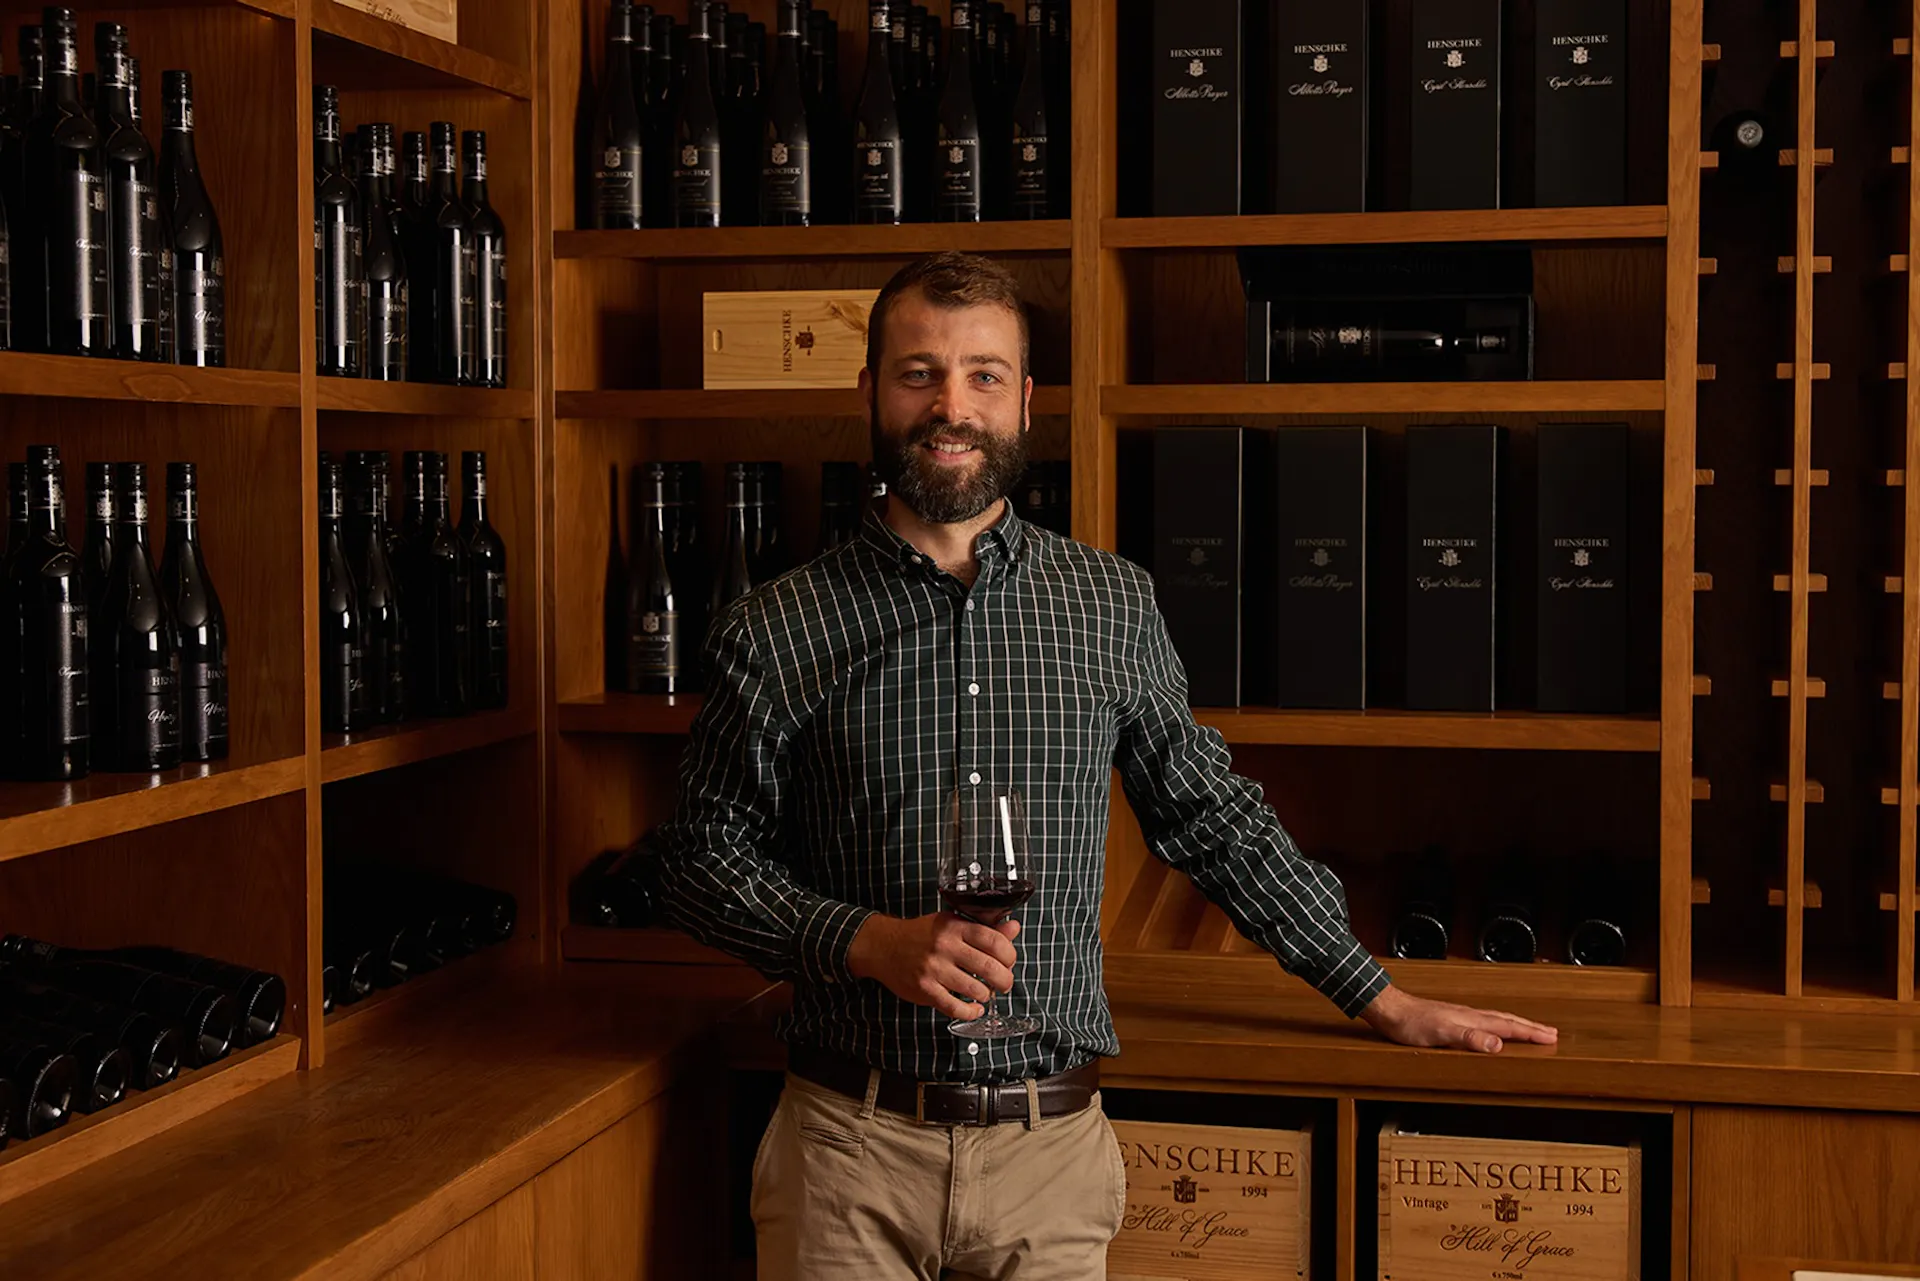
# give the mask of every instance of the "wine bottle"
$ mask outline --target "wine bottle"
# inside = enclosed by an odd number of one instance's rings
[[[983,198],[979,116],[973,86],[973,36],[969,0],[951,0],[952,49],[935,113],[935,142],[932,159],[932,217],[937,222],[977,222],[982,218]]]
[[[160,567],[160,589],[173,618],[179,640],[180,736],[182,760],[197,762],[225,759],[228,754],[228,705],[227,636],[222,607],[206,566],[200,544],[196,464],[189,462],[170,462],[166,470],[169,496],[167,541]]]
[[[765,226],[808,226],[812,219],[812,149],[806,99],[801,76],[799,0],[781,0],[778,45],[773,76],[767,92],[760,151],[759,220]]]
[[[319,596],[321,664],[320,709],[322,728],[329,733],[350,734],[363,729],[370,721],[364,665],[364,631],[361,596],[350,565],[343,538],[343,500],[339,465],[323,456],[319,466],[320,520],[320,587]]]
[[[705,0],[690,0],[689,50],[677,107],[674,134],[673,206],[675,227],[709,227],[721,225],[721,129],[711,78],[709,10]]]
[[[316,331],[318,342],[318,372],[324,375],[359,377],[364,333],[363,292],[363,235],[358,198],[341,154],[338,91],[334,85],[322,85],[315,88],[315,187]]]
[[[764,582],[778,576],[791,567],[788,545],[784,533],[783,465],[777,461],[763,461],[750,465],[750,529],[755,582]]]
[[[429,165],[427,154],[427,136],[424,131],[408,130],[402,132],[401,158],[398,175],[400,184],[399,193],[402,216],[410,223],[431,213],[427,207],[430,191]]]
[[[714,82],[716,109],[720,120],[722,169],[721,173],[722,225],[752,225],[757,215],[757,147],[758,119],[748,117],[749,105],[745,97],[747,72],[745,49],[747,21],[745,13],[730,13],[718,20],[709,15],[717,66],[725,69],[717,73]]]
[[[1008,217],[1018,220],[1045,219],[1052,213],[1048,159],[1048,113],[1049,93],[1046,81],[1045,25],[1040,0],[1028,0],[1025,33],[1024,68],[1012,107],[1006,156]]]
[[[633,509],[636,549],[627,593],[626,668],[631,693],[670,694],[683,691],[680,654],[682,641],[679,597],[668,560],[668,468],[660,463],[649,463],[640,468],[639,499]]]
[[[371,948],[350,946],[342,940],[342,933],[333,917],[329,914],[323,938],[323,970],[334,975],[334,1002],[341,1006],[351,1005],[368,995],[379,983],[383,973]]]
[[[1430,323],[1444,319],[1429,304],[1407,305],[1381,304],[1342,307],[1332,311],[1320,307],[1283,313],[1277,306],[1267,369],[1272,381],[1367,380],[1416,381],[1467,377],[1467,358],[1513,353],[1516,335],[1505,327],[1475,327]]]
[[[1046,81],[1049,93],[1047,116],[1052,152],[1070,161],[1050,168],[1051,217],[1063,219],[1071,216],[1072,124],[1070,81],[1071,47],[1068,32],[1071,0],[1043,0],[1047,56]]]
[[[468,235],[472,245],[474,330],[473,383],[500,389],[508,385],[508,357],[507,264],[504,225],[489,203],[486,162],[486,136],[484,131],[465,131],[462,136],[464,159],[463,200],[468,212]]]
[[[1444,960],[1448,952],[1453,911],[1452,876],[1446,854],[1437,848],[1430,848],[1400,862],[1398,873],[1400,896],[1390,946],[1392,956],[1411,959]]]
[[[37,1037],[0,1038],[0,1080],[10,1081],[14,1086],[13,1108],[8,1132],[29,1140],[61,1127],[69,1120],[78,1070],[71,1056],[55,1053]]]
[[[642,845],[602,852],[576,877],[570,889],[570,919],[573,924],[602,928],[642,928],[652,924],[654,916],[653,894],[648,877],[652,861]]]
[[[857,538],[864,515],[864,499],[860,464],[846,461],[823,461],[821,465],[821,502],[819,552],[824,553]]]
[[[28,531],[27,469],[25,462],[11,461],[6,464],[8,503],[7,537],[3,555],[9,557],[25,542]],[[0,577],[4,577],[4,561],[0,561]]]
[[[349,565],[359,592],[361,607],[363,674],[367,689],[367,713],[372,722],[395,723],[404,713],[404,644],[398,583],[387,552],[384,508],[379,491],[384,454],[377,451],[356,451],[348,456],[347,486],[350,515],[344,532]]]
[[[94,959],[40,962],[16,953],[15,960],[28,977],[75,994],[148,1014],[156,1019],[181,1026],[185,1033],[186,1064],[202,1067],[222,1059],[231,1051],[238,1013],[233,1000],[210,986],[124,963]]]
[[[406,379],[409,332],[409,277],[404,253],[385,188],[392,174],[391,125],[377,122],[370,127],[367,151],[368,166],[361,179],[361,215],[364,221],[363,289],[366,297],[367,329],[363,376],[373,380],[398,381]]]
[[[177,363],[177,344],[175,266],[169,210],[162,196],[159,173],[159,160],[157,152],[149,180],[152,198],[143,208],[143,215],[148,219],[147,242],[153,246],[155,301],[155,360],[162,363]],[[144,132],[143,124],[141,63],[139,58],[129,55],[127,61],[129,89],[128,104],[130,119],[135,130]]]
[[[486,457],[484,451],[465,451],[462,455],[463,494],[461,520],[457,531],[469,568],[472,705],[479,709],[503,708],[509,703],[509,650],[507,557],[503,542],[487,515]]]
[[[433,196],[426,132],[412,130],[404,132],[401,165],[397,177],[399,194],[397,218],[402,254],[408,266],[408,379],[415,382],[437,381],[437,314],[435,258],[438,205]]]
[[[98,616],[113,564],[113,543],[116,521],[114,463],[90,460],[85,467],[87,519],[80,557],[90,619]],[[98,688],[98,681],[106,677],[92,675],[90,651],[90,689]],[[100,639],[97,628],[89,631],[89,645]]]
[[[136,1089],[147,1089],[166,1084],[177,1076],[187,1047],[183,1030],[148,1014],[126,1007],[102,1002],[33,980],[20,969],[0,966],[0,1010],[16,1011],[52,1024],[83,1029],[128,1052],[133,1069],[129,1084]]]
[[[80,560],[66,542],[64,493],[58,448],[36,445],[29,450],[29,528],[27,538],[13,562],[9,597],[17,613],[20,654],[18,683],[22,742],[18,773],[30,779],[71,780],[86,776],[90,760],[86,591]]]
[[[1535,871],[1523,856],[1514,854],[1505,857],[1497,864],[1488,883],[1487,900],[1478,937],[1476,955],[1483,961],[1510,963],[1528,963],[1535,959],[1539,945]]]
[[[710,39],[707,48],[710,66],[710,83],[717,106],[728,96],[728,53],[727,44],[730,7],[728,0],[708,0],[708,18],[707,27]]]
[[[97,121],[103,137],[102,158],[107,196],[113,354],[125,359],[151,361],[159,358],[159,287],[156,238],[159,227],[159,193],[155,186],[154,151],[132,119],[130,60],[124,26],[103,21],[95,26],[95,53],[102,80]]]
[[[32,191],[43,199],[46,327],[48,349],[61,355],[108,355],[111,341],[107,213],[100,157],[101,132],[81,104],[78,74],[76,21],[72,10],[50,7],[43,14],[48,56],[46,96],[30,138],[34,153]]]
[[[858,224],[894,224],[902,221],[904,206],[901,130],[889,62],[890,45],[889,0],[868,0],[869,19],[868,48],[865,76],[854,113],[851,151],[852,177],[852,221]]]
[[[19,935],[9,935],[0,944],[9,956],[24,959],[29,970],[79,961],[110,962],[171,976],[217,990],[232,1001],[240,1019],[234,1041],[238,1049],[269,1040],[278,1033],[286,1006],[286,983],[275,974],[164,946],[142,945],[103,949],[78,949],[62,947]]]
[[[93,732],[97,768],[117,772],[150,772],[174,768],[181,761],[179,661],[179,644],[175,626],[154,573],[148,545],[148,505],[145,463],[125,462],[117,465],[117,506],[112,569],[104,595],[103,612],[92,619],[93,634],[105,634],[104,650],[109,659],[110,685],[93,684],[101,717]]]
[[[603,687],[608,693],[628,689],[625,669],[627,572],[620,527],[620,466],[615,462],[609,466],[609,538],[603,578]]]
[[[752,575],[750,561],[749,464],[736,462],[727,464],[725,511],[726,529],[720,557],[713,580],[709,626],[719,621],[727,607],[735,600],[751,591],[757,584]]]
[[[1626,964],[1631,898],[1626,888],[1625,869],[1617,859],[1591,854],[1578,862],[1573,880],[1573,892],[1567,917],[1566,953],[1569,963],[1585,966],[1618,966]]]
[[[1717,122],[1710,134],[1710,146],[1718,155],[1717,168],[1722,175],[1747,182],[1764,181],[1772,174],[1776,177],[1779,168],[1778,153],[1789,144],[1790,135],[1778,130],[1770,117],[1761,111],[1745,109],[1729,113]]]
[[[0,1042],[39,1044],[52,1054],[69,1056],[75,1064],[75,1081],[70,1103],[73,1111],[89,1114],[121,1101],[129,1087],[133,1069],[128,1052],[84,1030],[52,1025],[24,1015],[0,1012]]]
[[[468,211],[458,192],[455,128],[451,122],[435,121],[430,126],[431,173],[429,203],[434,212],[434,242],[430,292],[424,304],[430,307],[433,320],[433,336],[430,354],[434,380],[447,384],[470,383],[474,378],[475,327],[473,254]]]
[[[675,180],[678,150],[675,144],[677,124],[677,74],[673,51],[674,21],[663,15],[651,19],[648,91],[644,106],[642,223],[648,227],[668,227],[676,225]]]
[[[644,189],[644,119],[636,97],[633,73],[633,6],[625,0],[613,0],[609,16],[605,64],[595,122],[592,159],[596,196],[593,227],[608,229],[630,229],[642,226]]]
[[[5,143],[0,152],[0,188],[8,215],[10,294],[22,304],[10,309],[11,349],[33,351],[46,349],[46,308],[39,302],[46,290],[43,210],[33,170],[32,132],[44,100],[44,48],[42,27],[30,25],[19,28],[18,41],[20,68],[18,88],[7,105]]]
[[[465,550],[448,519],[446,462],[443,454],[408,451],[405,461],[408,492],[408,529],[401,546],[401,591],[407,634],[409,712],[432,716],[449,716],[463,714],[469,706],[470,649],[468,575]]]
[[[174,277],[175,361],[183,366],[222,367],[226,364],[223,243],[218,217],[200,176],[195,149],[191,72],[167,69],[163,74],[163,140],[160,182],[163,206],[169,218]]]

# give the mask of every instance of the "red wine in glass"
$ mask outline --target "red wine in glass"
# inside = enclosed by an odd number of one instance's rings
[[[1034,871],[1030,863],[1027,816],[1019,791],[974,784],[954,789],[942,832],[938,892],[946,907],[966,920],[996,928],[1031,899],[1035,889]],[[982,1017],[949,1023],[952,1032],[969,1038],[998,1039],[1031,1034],[1041,1026],[1038,1017],[1002,1015],[995,1007],[994,995],[990,993]]]
[[[1031,897],[1034,887],[1031,880],[969,882],[955,886],[942,886],[939,891],[941,899],[950,910],[971,921],[991,927],[997,926]]]

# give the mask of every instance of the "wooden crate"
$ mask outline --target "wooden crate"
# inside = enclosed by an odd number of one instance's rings
[[[457,43],[458,17],[458,0],[339,0],[342,4],[367,12],[383,19],[450,43]]]
[[[1403,1132],[1389,1121],[1379,1133],[1378,1276],[1384,1281],[1637,1281],[1640,1275],[1640,1147],[1464,1137]]]
[[[866,360],[868,317],[878,290],[826,290],[710,292],[703,295],[704,351],[704,385],[707,389],[846,388],[854,386]]]
[[[1127,1204],[1123,1225],[1108,1252],[1108,1281],[1270,1281],[1309,1275],[1311,1131],[1113,1121],[1127,1173]]]

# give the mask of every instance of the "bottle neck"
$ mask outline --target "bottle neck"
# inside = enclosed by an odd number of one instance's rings
[[[487,507],[486,488],[484,475],[477,477],[469,473],[464,479],[463,487],[462,518],[463,523],[484,523],[487,519]]]
[[[116,516],[114,527],[116,539],[130,538],[134,544],[143,548],[148,545],[148,500],[145,488],[124,491]]]
[[[77,50],[74,39],[70,34],[56,37],[48,46],[45,73],[46,93],[50,100],[62,106],[76,111],[81,108]]]
[[[29,101],[37,103],[38,99],[43,95],[45,86],[45,65],[44,52],[41,47],[30,50],[22,50],[21,59],[20,88],[23,93],[29,95]]]
[[[317,168],[323,171],[336,171],[341,168],[340,123],[337,109],[323,108],[316,120],[315,144]]]
[[[187,543],[197,543],[197,489],[191,485],[175,489],[169,500],[168,532],[170,540],[177,540]]]
[[[129,60],[124,50],[108,50],[95,54],[102,78],[98,86],[100,112],[104,119],[118,125],[130,126],[132,122],[133,108]]]
[[[64,520],[64,496],[60,474],[57,468],[30,477],[28,496],[28,521],[31,531],[59,541]]]
[[[456,192],[456,173],[457,167],[454,146],[450,142],[436,144],[432,149],[432,170],[430,178],[430,190],[433,197],[442,202],[453,200]]]
[[[191,98],[184,95],[168,97],[165,107],[164,135],[167,147],[177,169],[195,170],[197,166],[193,136],[193,110]]]
[[[869,6],[869,41],[867,54],[868,70],[888,70],[892,46],[891,29],[887,6],[883,3]]]
[[[462,196],[466,203],[475,207],[485,206],[488,202],[486,167],[486,159],[484,151],[469,150],[466,154],[466,171],[463,177]]]
[[[1028,16],[1025,31],[1025,68],[1028,73],[1038,73],[1043,66],[1046,40],[1045,27],[1041,9],[1037,4],[1028,7]]]

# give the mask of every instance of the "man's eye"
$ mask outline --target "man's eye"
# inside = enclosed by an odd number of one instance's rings
[[[977,379],[985,383],[998,383],[1000,380],[998,375],[984,371],[980,371],[975,374]]]
[[[931,371],[926,369],[911,369],[905,374],[905,378],[910,381],[926,381],[931,375]]]

